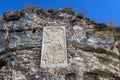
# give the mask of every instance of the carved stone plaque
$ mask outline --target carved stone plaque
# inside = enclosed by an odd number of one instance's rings
[[[44,27],[43,30],[43,35],[42,46],[41,61],[41,67],[45,68],[49,67],[62,66],[66,66],[67,64],[67,59],[66,44],[66,36],[65,27],[63,26],[57,26],[53,27],[51,26],[49,27]]]

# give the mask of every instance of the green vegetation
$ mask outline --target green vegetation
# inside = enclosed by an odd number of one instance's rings
[[[76,18],[83,19],[84,17],[84,15],[79,13],[79,14],[74,15],[76,16]]]
[[[74,9],[72,8],[61,8],[60,11],[64,13],[71,14],[75,15],[74,14]]]
[[[57,15],[58,12],[52,8],[51,8],[47,10],[47,12],[53,15]]]
[[[112,32],[114,35],[116,32],[115,27],[111,26],[108,26],[108,31]]]
[[[51,8],[47,10],[49,14],[50,13],[53,13],[55,10],[52,8]]]

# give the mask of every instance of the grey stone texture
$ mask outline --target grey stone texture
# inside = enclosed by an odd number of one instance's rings
[[[16,17],[12,16],[9,18],[9,15],[14,15],[14,12],[6,13],[5,14],[0,16],[0,80],[120,80],[120,43],[119,41],[115,41],[114,36],[113,34],[109,34],[109,33],[104,34],[97,32],[94,31],[94,25],[96,24],[86,22],[86,20],[77,18],[74,14],[66,13],[59,11],[55,14],[51,13],[48,13],[47,11],[40,8],[28,8],[24,10],[21,10],[24,15],[20,15],[19,14],[20,18],[14,19]],[[66,40],[67,62],[67,66],[63,67],[60,66],[43,68],[41,66],[41,55],[43,44],[42,45],[43,37],[43,28],[46,27],[50,27],[48,26],[52,26],[52,28],[56,26],[64,26],[66,30]]]

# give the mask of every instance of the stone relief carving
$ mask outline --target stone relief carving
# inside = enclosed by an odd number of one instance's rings
[[[41,63],[41,67],[53,66],[57,64],[58,65],[62,64],[66,64],[67,60],[66,55],[67,57],[66,50],[66,40],[65,31],[65,27],[61,27],[60,25],[60,27],[56,26],[57,27],[44,27],[43,30],[43,39],[42,46],[43,44],[42,48],[42,52]]]

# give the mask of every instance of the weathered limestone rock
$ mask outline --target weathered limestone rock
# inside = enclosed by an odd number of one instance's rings
[[[114,35],[112,34],[105,34],[98,32],[94,32],[94,26],[98,23],[94,24],[89,24],[84,20],[86,19],[81,19],[75,16],[75,14],[64,12],[63,13],[58,11],[58,12],[53,19],[53,14],[47,13],[45,10],[37,8],[31,8],[33,9],[28,9],[22,10],[19,12],[24,13],[24,16],[20,16],[20,20],[16,19],[12,16],[13,20],[12,18],[8,16],[5,21],[3,15],[0,16],[0,80],[54,80],[120,80],[120,43],[119,41],[115,41]],[[55,55],[55,58],[52,58],[53,55],[48,54],[50,59],[46,58],[50,63],[45,64],[41,63],[44,57],[44,52],[48,51],[48,53],[53,53],[53,46],[55,46],[55,49],[57,54],[62,53],[62,55]],[[55,62],[54,67],[50,67],[44,68],[42,67],[51,66],[51,62],[54,62]],[[65,59],[64,63],[59,66],[58,62],[61,62],[65,57]],[[52,46],[47,48],[50,50],[43,50],[49,45]],[[56,25],[58,26],[59,29],[56,29]],[[60,51],[56,49],[61,48],[61,51]],[[14,14],[14,12],[13,11],[10,15]],[[66,27],[65,28],[65,32],[63,27],[62,26]],[[48,28],[52,29],[53,31],[49,30]],[[50,34],[51,38],[47,36]],[[6,20],[10,20],[8,21],[6,23]],[[50,41],[53,39],[55,41]],[[49,43],[44,43],[47,41]],[[50,60],[51,59],[56,59],[54,60]],[[62,31],[61,29],[63,29],[63,33]],[[64,40],[65,38],[66,36],[66,40]],[[65,65],[67,66],[62,66]]]
[[[16,11],[9,10],[11,11],[6,12],[3,14],[4,18],[4,20],[8,21],[19,20],[21,17],[22,16],[25,14],[23,12],[19,10],[15,12]]]
[[[81,43],[80,47],[84,47],[82,48],[90,46],[91,47],[92,47],[96,49],[98,48],[102,48],[106,50],[111,50],[112,47],[114,43],[114,36],[109,34],[102,35],[98,35],[94,34],[93,29],[92,28],[88,29],[87,29],[83,27],[78,26],[74,26],[73,28],[74,30],[74,34],[71,38],[70,40],[73,42],[74,40],[74,42],[78,42],[80,45]]]
[[[26,31],[18,32],[14,32],[9,35],[9,40],[10,38],[9,43],[8,47],[11,49],[17,49],[15,48],[20,49],[22,48],[22,49],[31,47],[35,48],[33,47],[40,47],[42,43],[41,42],[42,37],[41,39],[42,36],[41,34],[43,34],[38,30],[34,31],[36,32],[32,31]],[[41,37],[38,37],[39,36]]]
[[[0,32],[0,52],[5,51],[5,32]]]

